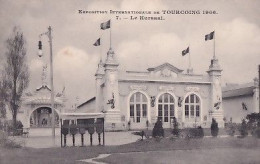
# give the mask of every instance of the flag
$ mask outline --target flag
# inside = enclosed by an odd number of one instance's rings
[[[185,56],[188,52],[189,54],[189,47],[186,47],[188,48],[182,51],[182,56]]]
[[[209,34],[205,35],[205,41],[210,40],[212,40],[214,37],[214,31]]]
[[[100,26],[102,30],[106,30],[106,29],[110,28],[110,20],[108,21],[103,23],[102,22]]]
[[[96,46],[100,46],[100,38],[92,45]]]

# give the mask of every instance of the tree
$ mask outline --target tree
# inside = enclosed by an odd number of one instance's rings
[[[1,118],[5,119],[6,117],[6,109],[7,93],[7,85],[5,79],[4,81],[1,75],[0,88],[0,118]]]
[[[3,78],[3,83],[5,86],[6,91],[5,92],[5,100],[12,114],[13,124],[13,126],[16,130],[16,125],[17,113],[21,103],[21,97],[23,93],[24,90],[28,87],[29,81],[29,74],[28,67],[26,61],[26,42],[23,34],[19,28],[15,27],[13,30],[13,34],[7,39],[6,44],[7,50],[5,54],[6,60],[6,64],[4,65]]]

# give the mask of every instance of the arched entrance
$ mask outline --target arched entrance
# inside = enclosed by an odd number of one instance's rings
[[[52,125],[52,111],[50,107],[40,107],[36,109],[31,113],[30,118],[30,127],[51,127]],[[58,127],[59,125],[59,116],[57,112],[55,110],[55,126]]]

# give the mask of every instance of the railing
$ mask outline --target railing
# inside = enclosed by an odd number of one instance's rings
[[[81,136],[81,146],[84,146],[84,135],[86,132],[87,130],[90,135],[90,144],[92,147],[93,143],[93,135],[95,132],[99,135],[98,136],[99,145],[101,145],[101,135],[103,132],[103,145],[105,145],[105,139],[104,126],[104,122],[95,122],[97,123],[81,124],[77,124],[79,125],[73,124],[69,124],[71,125],[66,124],[61,126],[61,137],[63,136],[63,140],[64,139],[62,142],[62,138],[61,139],[61,147],[66,147],[67,145],[67,140],[66,136],[71,133],[72,137],[73,146],[75,146],[75,136],[78,134],[82,135]]]

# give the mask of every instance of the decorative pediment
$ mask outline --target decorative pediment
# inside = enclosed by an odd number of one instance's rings
[[[36,89],[36,91],[39,91],[48,90],[48,92],[52,90],[46,85],[42,85],[42,86]]]
[[[181,70],[172,65],[168,63],[165,63],[163,64],[153,68],[150,68],[146,69],[150,72],[153,71],[155,75],[161,76],[164,77],[176,77],[177,75],[178,74],[183,72],[183,70]]]

